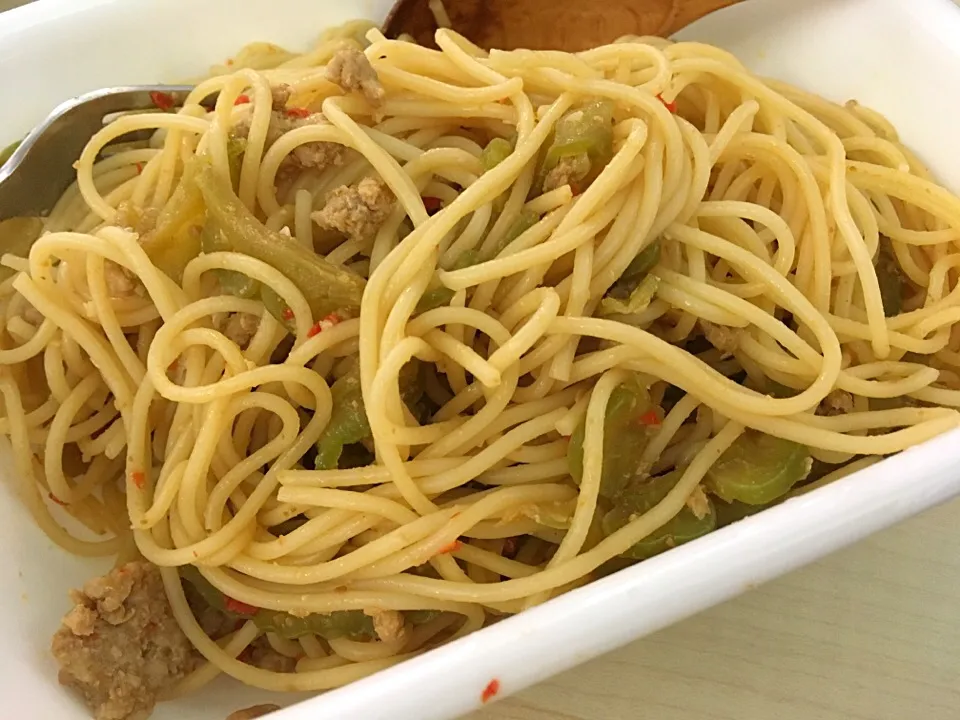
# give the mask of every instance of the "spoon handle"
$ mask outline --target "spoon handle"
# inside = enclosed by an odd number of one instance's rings
[[[514,49],[519,48],[579,51],[609,43],[625,35],[651,35],[668,36],[711,12],[733,5],[744,0],[593,0],[443,0],[443,6],[450,19],[452,28],[483,48]],[[429,5],[429,0],[398,0],[389,14],[384,25],[384,32],[389,37],[395,38],[402,34],[412,35],[420,44],[432,46],[437,24]]]

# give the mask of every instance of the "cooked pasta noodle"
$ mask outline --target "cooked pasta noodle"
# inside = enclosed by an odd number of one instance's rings
[[[956,427],[960,402],[960,199],[937,184],[882,117],[854,103],[842,106],[751,73],[730,54],[703,44],[634,38],[580,53],[482,51],[448,28],[437,31],[438,51],[386,38],[364,23],[332,30],[302,56],[255,44],[198,84],[181,109],[121,115],[92,137],[77,163],[77,181],[50,214],[26,258],[4,255],[1,431],[11,439],[26,506],[55,543],[76,554],[143,558],[159,568],[176,623],[206,662],[178,681],[176,692],[194,692],[220,672],[269,690],[320,690],[344,684],[612,571]],[[195,584],[243,623],[223,636],[201,628]],[[258,667],[243,653],[261,639],[265,649],[296,664],[283,672]],[[272,253],[280,245],[291,259],[316,254],[328,282]],[[114,147],[127,132],[151,130],[150,142]],[[356,304],[337,304],[337,284]],[[327,633],[319,619],[346,627]]]

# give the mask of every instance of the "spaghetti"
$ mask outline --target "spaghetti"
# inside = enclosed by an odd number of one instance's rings
[[[80,556],[142,557],[159,568],[176,623],[206,662],[179,680],[173,694],[195,691],[220,672],[268,690],[320,690],[342,685],[617,569],[956,427],[960,402],[960,199],[938,185],[881,116],[852,102],[842,107],[783,84],[758,79],[725,51],[705,45],[635,37],[578,54],[482,51],[449,29],[437,31],[438,51],[390,39],[357,22],[325,34],[316,47],[296,57],[264,44],[251,46],[196,87],[181,109],[121,116],[93,137],[77,163],[77,180],[43,224],[26,257],[4,256],[1,431],[10,437],[28,509],[55,542]],[[283,673],[254,666],[243,653],[259,639],[294,664]],[[199,605],[240,621],[219,636],[200,626]],[[128,132],[151,130],[149,143],[119,143]],[[96,535],[91,538],[59,522],[65,512]],[[213,111],[199,104],[217,94]]]

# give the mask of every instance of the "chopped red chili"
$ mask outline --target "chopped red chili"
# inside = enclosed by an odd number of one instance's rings
[[[452,553],[458,551],[462,548],[462,542],[459,540],[454,540],[454,541],[443,547],[439,550],[438,554],[445,554]]]
[[[165,111],[174,107],[175,103],[173,96],[168,93],[156,91],[151,91],[150,96],[151,100],[156,107]]]
[[[439,198],[427,196],[421,197],[426,211],[431,215],[442,209],[442,202]]]
[[[332,325],[336,325],[342,322],[342,318],[335,312],[323,318],[321,322],[326,322]]]
[[[138,175],[142,173],[144,168],[144,167],[143,163],[139,162],[135,165],[137,172]]]
[[[234,104],[239,105],[247,104],[251,101],[248,95],[242,94],[237,97]]]
[[[140,471],[135,471],[131,473],[131,479],[133,483],[138,489],[142,489],[145,484],[145,476],[144,472]]]
[[[498,679],[494,678],[487,685],[482,692],[481,697],[481,702],[486,703],[493,699],[499,692],[500,688],[500,683]]]
[[[323,331],[322,322],[323,321],[315,323],[309,330],[308,333],[308,337],[313,337]]]
[[[229,611],[237,614],[253,616],[259,611],[259,608],[248,604],[230,597],[225,597],[225,608]]]
[[[659,416],[654,409],[650,409],[640,416],[639,423],[645,426],[660,426],[661,421]]]
[[[306,108],[298,107],[292,108],[287,108],[285,112],[288,117],[295,118],[305,118],[311,115],[311,111]]]
[[[48,495],[49,499],[56,504],[66,508],[68,504],[58,498],[51,492]]]
[[[284,309],[282,316],[284,320],[294,320],[294,313],[290,307]]]
[[[676,113],[677,109],[677,105],[676,101],[667,102],[662,96],[661,94],[658,94],[657,97],[671,113]]]

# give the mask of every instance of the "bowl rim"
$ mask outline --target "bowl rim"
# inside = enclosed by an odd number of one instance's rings
[[[497,679],[500,698],[732,597],[960,493],[960,472],[952,472],[960,460],[960,430],[954,430],[812,493],[794,499],[659,556],[566,593],[546,603],[445,646],[341,688],[286,708],[274,716],[279,720],[307,720],[312,717],[347,718],[414,718],[439,720],[481,707],[484,688]],[[960,9],[950,0],[912,0],[909,11],[901,0],[871,0],[877,12],[895,12],[911,17],[960,56]],[[0,14],[0,48],[7,37],[44,24],[53,17],[79,16],[96,7],[115,6],[135,0],[39,0]],[[409,698],[412,688],[443,688],[418,698]],[[721,568],[726,572],[692,576],[705,567]],[[908,478],[927,477],[922,488],[909,486]],[[503,674],[503,658],[509,656],[510,675]],[[789,0],[767,0],[767,5],[784,4]],[[603,617],[585,622],[592,615]],[[639,617],[638,605],[646,611]]]

